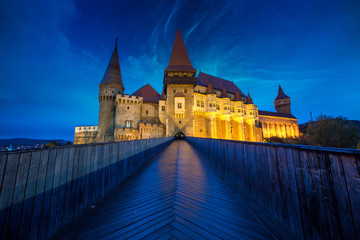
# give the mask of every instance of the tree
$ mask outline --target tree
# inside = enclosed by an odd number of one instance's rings
[[[357,127],[345,118],[341,117],[333,118],[329,116],[323,116],[319,117],[317,121],[309,123],[309,125],[306,131],[306,140],[309,144],[317,146],[333,147],[348,148],[355,148],[359,140],[359,131]]]

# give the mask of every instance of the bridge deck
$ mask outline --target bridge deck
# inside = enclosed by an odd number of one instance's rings
[[[88,210],[63,232],[56,236],[57,239],[171,239],[274,239],[273,235],[252,215],[244,203],[233,196],[231,189],[202,161],[199,154],[185,141],[175,141],[142,170],[139,174],[128,180],[93,208]]]

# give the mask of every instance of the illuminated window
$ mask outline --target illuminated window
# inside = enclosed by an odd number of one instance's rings
[[[178,109],[182,109],[182,103],[178,103]]]
[[[201,101],[201,106],[203,109],[204,105],[204,101]]]
[[[127,128],[131,128],[131,121],[126,121],[125,124],[126,129]]]
[[[234,112],[235,112],[235,110],[233,106],[231,111]]]
[[[162,108],[162,111],[165,111],[165,106],[162,106],[161,110]]]
[[[197,107],[200,107],[200,100],[197,100],[197,105],[196,103]]]

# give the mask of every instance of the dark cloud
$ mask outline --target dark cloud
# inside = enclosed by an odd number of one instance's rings
[[[157,91],[161,92],[163,72],[168,62],[176,29],[180,25],[192,63],[198,70],[234,81],[245,92],[250,91],[255,103],[263,110],[273,110],[273,101],[280,83],[287,95],[292,96],[293,112],[302,123],[308,120],[310,110],[315,116],[322,113],[335,116],[340,115],[360,120],[360,107],[357,103],[360,72],[359,63],[360,43],[360,3],[354,0],[344,1],[287,1],[283,0],[227,1],[179,1],[158,0],[152,1],[109,1],[68,0],[62,1],[0,1],[0,104],[2,116],[0,122],[0,138],[18,137],[23,136],[41,138],[64,138],[71,141],[75,125],[96,124],[98,111],[97,93],[99,84],[114,46],[115,36],[119,37],[118,47],[125,92],[130,93],[149,82]]]

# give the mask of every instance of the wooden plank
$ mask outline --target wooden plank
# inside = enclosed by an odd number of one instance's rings
[[[288,204],[289,218],[290,230],[296,234],[299,238],[300,239],[304,239],[303,232],[303,223],[301,217],[300,199],[299,196],[298,189],[296,181],[296,172],[295,165],[293,157],[293,149],[289,148],[286,148],[285,151],[286,156],[285,159],[286,159],[289,176],[288,182],[289,193],[291,200],[291,204]]]
[[[37,239],[39,234],[40,226],[40,222],[42,215],[43,201],[47,171],[49,159],[49,150],[42,150],[41,153],[38,170],[36,182],[36,189],[35,193],[34,206],[31,220],[31,224],[29,238],[32,239]]]
[[[62,163],[64,159],[63,160],[64,149],[58,149],[56,150],[56,154],[55,167],[53,177],[53,183],[51,192],[49,216],[49,221],[47,229],[47,238],[51,238],[55,232],[55,227],[57,211],[57,207],[59,198],[59,194],[60,188],[59,190],[60,185],[60,181],[62,169]]]
[[[84,150],[85,151],[84,162],[84,179],[83,192],[84,200],[82,201],[82,205],[83,204],[81,209],[82,209],[86,210],[89,205],[89,181],[90,175],[89,177],[90,170],[91,152],[91,146],[86,146]]]
[[[80,151],[81,147],[75,147],[74,150],[74,157],[73,166],[72,177],[70,194],[69,205],[68,217],[67,221],[69,222],[73,220],[76,215],[77,217],[76,210],[78,209],[77,204],[78,194],[79,174],[79,165]]]
[[[326,152],[324,158],[319,159],[319,165],[321,170],[320,174],[322,185],[321,193],[321,197],[323,208],[322,215],[326,216],[328,222],[327,222],[331,239],[341,239],[342,237],[341,233],[342,231],[341,229],[340,214],[338,205],[334,185],[334,183],[331,171],[331,165],[328,154]]]
[[[70,147],[68,151],[69,151],[67,165],[67,172],[65,188],[64,203],[64,210],[61,223],[61,227],[64,228],[68,222],[69,218],[69,213],[71,198],[71,187],[73,183],[73,178],[75,169],[74,167],[75,149],[74,147]]]
[[[64,208],[66,199],[65,198],[66,185],[67,179],[67,175],[72,173],[68,173],[69,150],[69,148],[64,148],[63,150],[63,154],[61,164],[60,180],[59,185],[59,194],[57,206],[54,231],[56,232],[57,231],[61,228],[62,220],[65,210]]]
[[[350,201],[346,184],[346,181],[342,164],[341,154],[329,153],[329,157],[331,164],[331,170],[333,178],[334,183],[334,187],[337,201],[337,207],[340,209],[338,210],[340,217],[339,215],[341,230],[341,235],[348,234],[354,235],[353,220],[348,216],[351,216],[351,212]],[[348,233],[344,231],[351,231]]]
[[[342,157],[342,162],[344,174],[345,178],[348,197],[350,201],[349,206],[350,211],[343,221],[344,221],[344,224],[349,224],[345,230],[344,228],[344,237],[347,239],[351,239],[352,237],[356,238],[360,238],[360,171],[359,167],[360,163],[360,155],[354,155],[342,154],[341,159]]]
[[[34,206],[36,192],[37,178],[38,173],[39,169],[39,165],[41,157],[41,151],[35,151],[31,154],[31,158],[29,170],[26,187],[25,198],[21,220],[19,234],[19,239],[28,239],[30,235],[30,229],[31,225]]]
[[[38,235],[39,239],[46,239],[47,230],[49,222],[50,209],[51,203],[51,196],[54,177],[56,160],[56,149],[50,149],[47,168],[45,183],[45,187],[44,191],[43,202],[40,221],[40,226]]]
[[[2,234],[2,236],[7,236],[7,231],[9,222],[10,212],[13,196],[14,191],[15,189],[16,179],[18,172],[18,167],[20,160],[20,152],[15,154],[9,154],[7,160],[5,171],[3,178],[1,190],[0,195],[0,208],[1,212],[0,217],[0,231]]]
[[[279,175],[278,176],[279,180],[278,187],[279,185],[280,199],[281,212],[282,214],[280,220],[285,226],[289,227],[289,207],[290,206],[287,206],[292,204],[292,199],[287,195],[291,195],[291,190],[289,186],[289,176],[285,148],[280,148],[280,146],[277,150],[276,156],[277,160],[277,167]]]
[[[78,216],[82,211],[82,209],[84,198],[83,194],[84,184],[85,178],[84,180],[85,156],[85,148],[86,147],[82,146],[80,147],[79,148],[78,170],[78,174],[76,192],[76,202],[74,206],[75,211],[74,216]]]
[[[9,154],[0,154],[0,192],[1,192],[3,177],[4,179],[5,170],[6,166],[6,162],[8,155]]]
[[[8,232],[7,237],[17,239],[20,228],[21,217],[23,209],[23,205],[25,198],[26,187],[31,158],[31,152],[24,152],[26,153],[21,153],[20,157],[20,161],[18,167],[14,192],[11,206],[9,222],[12,223],[8,227]]]

